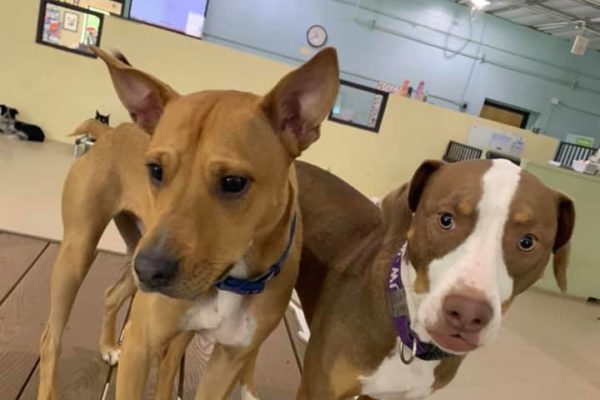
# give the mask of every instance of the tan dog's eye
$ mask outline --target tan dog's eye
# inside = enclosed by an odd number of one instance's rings
[[[448,213],[443,213],[439,215],[439,219],[438,220],[441,227],[445,230],[450,230],[454,229],[455,225],[454,217],[452,214]]]
[[[159,186],[163,179],[163,170],[161,166],[159,164],[155,163],[148,163],[147,166],[151,182],[156,186]]]
[[[533,250],[535,246],[536,242],[536,240],[534,236],[530,234],[526,234],[519,239],[519,248],[521,251],[528,252]]]
[[[234,195],[235,194],[239,194],[247,188],[248,184],[248,179],[244,177],[236,176],[225,176],[221,178],[220,186],[221,184],[221,191],[226,194]]]

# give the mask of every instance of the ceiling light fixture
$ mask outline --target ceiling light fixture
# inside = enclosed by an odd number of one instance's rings
[[[567,28],[573,24],[569,21],[563,21],[559,22],[553,22],[536,25],[534,27],[539,30],[553,30],[558,29]]]
[[[481,10],[490,5],[492,3],[488,0],[470,0],[471,3],[474,9]]]

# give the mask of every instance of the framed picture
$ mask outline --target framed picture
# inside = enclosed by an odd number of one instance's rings
[[[73,32],[77,32],[79,28],[79,15],[73,12],[64,12],[63,27],[66,30]]]
[[[340,82],[340,90],[333,109],[329,116],[329,120],[373,132],[378,133],[382,122],[389,94],[388,92],[347,81],[342,79]]]
[[[70,52],[90,57],[96,57],[89,46],[100,46],[104,15],[102,13],[79,7],[61,1],[49,0],[41,0],[40,5],[36,42],[43,45]]]

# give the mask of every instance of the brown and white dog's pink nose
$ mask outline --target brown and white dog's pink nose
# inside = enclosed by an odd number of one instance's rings
[[[462,332],[475,333],[479,332],[486,327],[492,318],[493,312],[492,308],[488,301],[479,297],[471,297],[464,294],[454,293],[446,296],[443,302],[442,309],[444,318],[447,324],[452,328]]]

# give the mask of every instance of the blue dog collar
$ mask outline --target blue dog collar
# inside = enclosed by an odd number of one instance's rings
[[[218,290],[232,292],[239,295],[252,295],[261,293],[264,290],[267,283],[268,282],[279,274],[283,265],[287,259],[295,237],[296,229],[296,215],[294,215],[291,223],[289,239],[284,252],[277,262],[270,267],[266,272],[253,279],[244,279],[228,276],[219,281],[217,281],[215,285]]]

